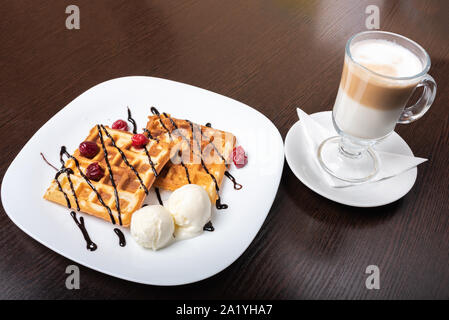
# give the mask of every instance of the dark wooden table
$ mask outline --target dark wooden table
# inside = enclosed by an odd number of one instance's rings
[[[400,33],[415,40],[427,49],[432,59],[431,73],[439,85],[437,97],[431,110],[424,118],[408,126],[398,126],[397,131],[408,143],[416,155],[429,158],[429,162],[420,166],[415,186],[404,198],[389,205],[372,209],[351,208],[329,201],[305,187],[285,164],[281,184],[271,210],[261,230],[246,252],[226,270],[199,283],[175,287],[145,286],[117,279],[81,266],[81,290],[65,289],[66,267],[74,262],[60,256],[27,236],[12,223],[2,208],[0,214],[0,299],[67,298],[253,298],[296,299],[368,299],[449,298],[449,210],[448,206],[449,66],[449,2],[445,0],[413,1],[335,1],[281,0],[209,1],[191,0],[173,1],[77,0],[65,1],[5,0],[1,2],[0,57],[0,119],[1,177],[22,147],[39,128],[59,110],[84,91],[105,80],[128,75],[143,75],[161,77],[191,84],[234,98],[261,111],[278,127],[283,137],[296,120],[295,108],[299,106],[310,113],[331,109],[336,95],[342,66],[345,41],[354,33],[365,30],[365,8],[372,3],[380,6],[380,29]],[[65,9],[70,4],[79,5],[81,15],[81,30],[67,30]],[[372,263],[380,268],[380,290],[367,290],[365,268]]]

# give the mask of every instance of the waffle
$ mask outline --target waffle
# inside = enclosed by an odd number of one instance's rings
[[[227,132],[196,124],[189,121],[176,119],[165,113],[150,116],[146,129],[153,137],[170,144],[171,161],[168,162],[156,180],[154,186],[173,191],[182,186],[190,183],[202,186],[208,193],[210,199],[213,204],[219,200],[219,196],[218,192],[223,180],[224,175],[226,170],[229,165],[233,150],[236,141],[235,136]],[[152,109],[153,113],[157,113],[156,109]],[[183,156],[178,156],[180,152]],[[203,163],[207,169],[203,167]]]
[[[132,214],[142,206],[146,193],[145,188],[149,190],[155,179],[155,174],[144,149],[137,149],[132,146],[131,133],[104,127],[115,142],[116,146],[122,150],[129,164],[133,166],[141,178],[142,185],[135,173],[124,161],[117,148],[112,145],[111,139],[107,136],[105,131],[101,129],[119,198],[120,216],[117,210],[115,192],[110,177],[97,126],[94,126],[85,140],[94,142],[99,146],[100,150],[94,158],[90,159],[83,157],[78,148],[72,156],[78,161],[80,169],[84,172],[89,164],[96,162],[105,170],[105,174],[98,182],[89,180],[100,196],[91,188],[79,170],[74,159],[69,157],[64,166],[72,170],[72,174],[63,173],[59,175],[58,180],[64,193],[60,191],[56,180],[52,181],[44,196],[45,199],[67,206],[68,204],[65,195],[69,199],[72,210],[77,208],[68,176],[72,182],[74,191],[81,211],[112,222],[125,226],[129,226]],[[169,145],[163,142],[158,142],[151,140],[146,146],[155,170],[158,174],[169,159]],[[110,211],[113,217],[111,219]]]

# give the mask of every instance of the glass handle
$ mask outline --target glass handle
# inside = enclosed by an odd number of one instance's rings
[[[420,118],[425,114],[432,104],[435,98],[437,87],[435,80],[428,74],[424,76],[424,77],[416,87],[424,87],[423,92],[421,96],[417,102],[413,105],[405,109],[402,113],[399,119],[398,123],[403,124],[407,124],[412,122]]]

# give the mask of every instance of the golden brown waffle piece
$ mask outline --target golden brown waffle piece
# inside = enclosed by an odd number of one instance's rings
[[[83,157],[78,148],[72,156],[78,161],[80,169],[84,173],[86,169],[91,163],[98,162],[105,171],[104,175],[98,182],[89,180],[100,196],[90,187],[79,170],[74,159],[69,158],[65,163],[65,167],[72,170],[74,174],[60,173],[58,180],[64,193],[60,191],[56,180],[52,181],[44,196],[45,199],[67,206],[66,195],[70,202],[72,210],[76,210],[77,204],[70,185],[69,177],[72,182],[74,191],[81,211],[109,221],[115,220],[115,224],[120,224],[120,219],[123,226],[129,226],[132,214],[142,206],[145,196],[145,189],[149,190],[156,178],[144,148],[138,149],[132,146],[131,133],[106,127],[104,128],[114,140],[117,147],[121,149],[129,164],[135,168],[145,188],[143,187],[137,176],[130,167],[126,164],[117,148],[113,146],[112,142],[103,129],[101,130],[117,190],[119,199],[120,215],[117,210],[115,192],[110,177],[109,172],[99,134],[98,127],[94,126],[85,140],[95,142],[99,148],[99,152],[94,158],[90,159]],[[169,145],[162,141],[158,143],[152,140],[145,146],[158,174],[169,159]],[[112,220],[108,208],[109,208],[113,216]],[[100,197],[103,201],[104,205],[100,202]]]
[[[154,115],[149,117],[146,129],[150,133],[152,137],[170,144],[171,152],[171,159],[166,165],[156,180],[154,186],[169,190],[175,190],[180,187],[190,183],[200,185],[208,192],[211,202],[214,203],[220,199],[217,191],[221,186],[226,169],[230,162],[232,155],[232,151],[236,142],[235,136],[230,133],[201,125],[195,124],[187,120],[181,120],[173,118],[168,114],[164,113],[158,115],[156,110],[152,108]],[[182,157],[177,156],[181,149]],[[182,158],[182,162],[178,161]]]

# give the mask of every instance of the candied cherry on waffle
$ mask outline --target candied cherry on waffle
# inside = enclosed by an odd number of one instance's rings
[[[97,144],[95,142],[89,141],[83,141],[79,146],[79,150],[81,155],[87,158],[91,159],[99,152],[99,148]]]
[[[128,129],[128,125],[126,121],[120,119],[120,120],[115,121],[112,125],[112,129],[127,131]]]
[[[134,134],[132,137],[132,145],[137,148],[140,148],[147,144],[149,141],[149,139],[143,134]]]
[[[238,146],[233,149],[233,161],[235,165],[237,168],[241,168],[243,167],[248,163],[248,159],[246,154],[242,146]]]
[[[105,173],[104,169],[100,166],[98,162],[93,162],[95,163],[91,163],[86,169],[86,175],[89,179],[94,181],[98,181],[103,177]]]

